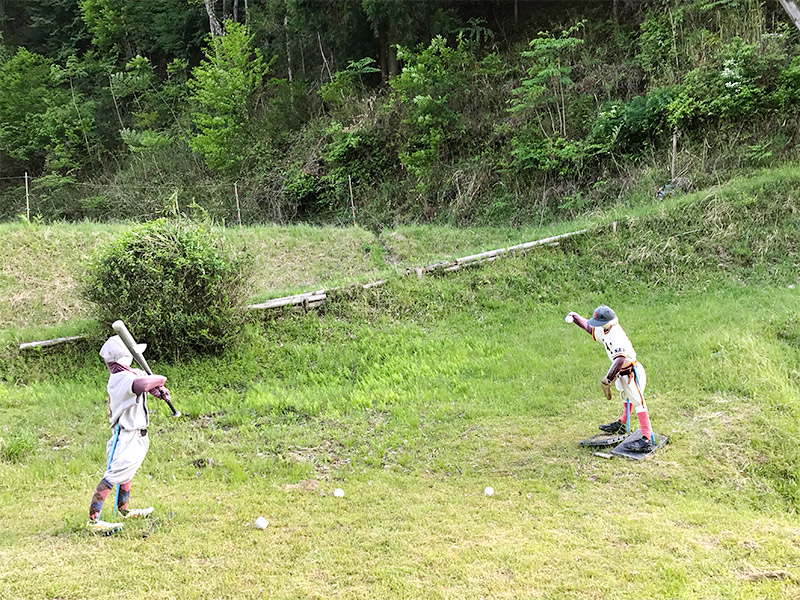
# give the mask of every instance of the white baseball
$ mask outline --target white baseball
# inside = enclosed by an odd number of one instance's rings
[[[255,521],[255,526],[259,529],[266,529],[269,523],[267,519],[261,516],[259,516]]]
[[[484,494],[488,496],[492,496],[494,494],[494,490],[492,487],[488,486],[484,489]]]
[[[336,488],[333,493],[334,496],[340,498],[344,496],[344,490],[340,488]]]
[[[568,323],[573,323],[574,319],[572,315],[568,314],[565,318],[565,322]]]

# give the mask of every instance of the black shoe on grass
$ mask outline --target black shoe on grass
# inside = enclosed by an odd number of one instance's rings
[[[644,453],[652,451],[655,447],[655,446],[651,441],[643,437],[623,444],[623,448],[628,451],[633,452],[640,452]]]
[[[624,433],[626,432],[626,424],[618,420],[614,422],[607,424],[599,426],[599,429],[605,433],[610,435]]]

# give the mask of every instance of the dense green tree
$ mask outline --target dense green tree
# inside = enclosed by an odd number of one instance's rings
[[[188,82],[192,93],[192,117],[198,131],[191,139],[192,148],[202,155],[211,168],[221,170],[231,169],[243,159],[249,142],[249,125],[254,115],[254,93],[262,84],[268,68],[260,52],[253,49],[252,35],[245,26],[228,21],[225,26],[226,34],[210,38],[204,61],[193,70],[193,79]]]
[[[167,63],[173,58],[187,59],[196,55],[199,51],[206,28],[202,6],[188,0],[139,0],[132,2],[125,0],[79,0],[80,10],[94,44],[106,52],[112,52],[126,61],[138,54],[147,55],[155,64]]]
[[[0,26],[8,43],[13,46],[23,46],[32,51],[51,58],[64,59],[77,51],[83,51],[88,47],[89,41],[78,5],[77,0],[4,0],[0,5]]]

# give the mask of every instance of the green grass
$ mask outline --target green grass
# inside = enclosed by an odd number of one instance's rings
[[[93,538],[82,529],[91,492],[103,469],[106,438],[104,371],[92,341],[57,351],[0,354],[0,532],[0,598],[92,598],[114,576],[114,594],[122,598],[598,598],[795,598],[800,570],[800,301],[798,284],[797,173],[784,171],[779,178],[765,175],[669,202],[622,223],[615,234],[605,230],[550,248],[442,277],[393,279],[386,287],[340,298],[317,313],[287,312],[251,321],[243,344],[220,357],[152,367],[168,376],[175,403],[187,416],[175,421],[154,401],[151,451],[133,485],[134,504],[156,506],[155,519],[127,525],[115,538]],[[597,458],[575,443],[619,415],[620,405],[603,399],[598,382],[609,364],[602,348],[562,317],[570,309],[586,314],[601,301],[615,307],[648,373],[647,398],[655,430],[672,438],[667,448],[642,463]],[[271,521],[265,532],[252,526],[259,514]],[[195,466],[200,458],[214,458],[213,468]],[[331,496],[336,486],[346,490],[343,500]],[[481,492],[489,484],[497,491],[491,498]]]
[[[619,407],[602,399],[597,382],[608,364],[602,349],[561,318],[569,307],[588,312],[590,304],[513,302],[497,287],[464,305],[424,315],[437,296],[481,282],[479,269],[427,288],[415,281],[383,293],[372,303],[336,314],[294,315],[252,330],[249,347],[220,358],[179,366],[156,365],[167,373],[184,420],[171,420],[162,406],[154,418],[152,449],[134,485],[134,500],[156,505],[157,517],[149,523],[131,523],[119,537],[95,539],[81,530],[89,495],[102,469],[106,430],[102,395],[105,376],[98,362],[80,363],[64,382],[40,373],[46,362],[17,367],[30,373],[27,385],[3,385],[3,439],[23,433],[36,443],[20,460],[0,460],[0,574],[0,587],[11,598],[86,598],[113,572],[119,597],[250,598],[265,597],[430,598],[491,596],[569,598],[574,597],[789,598],[794,587],[786,581],[749,582],[748,573],[782,570],[799,577],[800,543],[797,436],[800,350],[780,334],[797,315],[797,290],[717,285],[703,293],[610,295],[649,373],[648,395],[655,427],[673,439],[662,453],[641,464],[595,458],[575,442],[618,414]],[[409,302],[411,294],[424,297],[417,313],[369,316],[383,301]],[[314,491],[286,490],[283,486],[310,479],[321,482]],[[251,526],[258,514],[272,523],[264,533]],[[198,468],[192,463],[203,456],[216,459],[213,468]],[[756,354],[760,369],[742,378]],[[345,499],[332,498],[333,487],[345,488]],[[498,490],[490,499],[481,493],[487,484]],[[63,355],[54,366],[70,371]],[[764,316],[761,306],[777,307]]]

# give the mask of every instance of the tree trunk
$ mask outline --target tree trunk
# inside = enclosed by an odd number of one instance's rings
[[[797,27],[800,30],[800,8],[795,0],[778,0],[784,9],[787,14]]]
[[[379,27],[378,36],[378,45],[379,59],[382,81],[384,83],[388,82],[389,76],[388,49],[388,34],[385,22],[382,22]]]
[[[323,61],[324,66],[328,73],[329,81],[333,80],[332,72],[321,41],[321,37],[319,32],[317,32],[317,35],[320,53]]]
[[[235,22],[239,22],[238,17],[238,1],[240,0],[234,0],[233,7],[233,21]]]
[[[225,33],[223,26],[219,19],[217,18],[214,5],[215,4],[214,0],[204,0],[204,4],[208,15],[211,35],[215,37],[224,35]]]
[[[288,81],[291,82],[293,78],[292,73],[292,62],[288,28],[288,15],[285,15],[283,22],[284,29],[286,50],[287,58],[287,67]]]
[[[388,60],[388,73],[390,78],[398,75],[399,71],[399,64],[398,62],[396,48],[390,45],[387,46]]]

